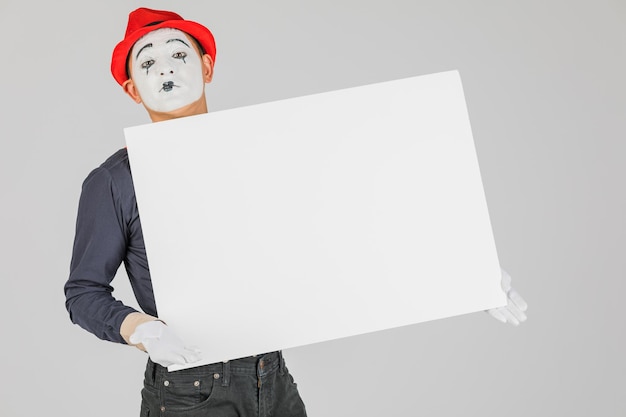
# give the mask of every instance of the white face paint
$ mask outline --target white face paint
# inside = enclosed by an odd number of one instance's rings
[[[197,101],[202,95],[204,88],[203,68],[201,59],[188,36],[184,32],[171,28],[162,28],[147,34],[135,43],[132,49],[132,64],[130,69],[133,81],[145,106],[154,111],[163,112],[173,111]]]

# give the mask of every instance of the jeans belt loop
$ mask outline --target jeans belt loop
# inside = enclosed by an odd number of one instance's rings
[[[229,386],[230,380],[230,361],[227,361],[223,362],[222,382],[221,386],[225,387]]]
[[[285,370],[285,362],[283,357],[282,350],[280,350],[278,351],[279,363],[280,373],[283,374],[284,374]]]
[[[156,386],[157,365],[156,363],[155,363],[149,358],[148,361],[148,367],[147,371],[146,376],[148,380],[147,382],[153,386]]]

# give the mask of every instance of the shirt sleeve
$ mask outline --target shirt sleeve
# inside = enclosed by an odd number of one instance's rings
[[[66,305],[71,321],[97,336],[101,339],[121,343],[126,343],[120,332],[121,323],[128,314],[137,311],[113,297],[111,282],[126,255],[128,244],[127,226],[122,208],[120,192],[107,169],[100,167],[91,172],[83,184],[79,203],[74,243],[69,278],[65,285]]]

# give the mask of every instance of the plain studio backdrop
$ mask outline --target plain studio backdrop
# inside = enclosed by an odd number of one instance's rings
[[[124,95],[109,73],[111,50],[124,34],[128,13],[139,6],[175,10],[184,17],[207,25],[216,37],[218,51],[213,83],[208,86],[207,97],[210,111],[455,69],[461,73],[500,262],[513,276],[513,284],[529,303],[528,322],[517,328],[502,324],[481,312],[288,350],[284,353],[311,416],[429,415],[434,416],[624,415],[626,408],[626,342],[623,302],[626,291],[625,195],[626,7],[622,1],[344,1],[140,2],[119,0],[97,3],[74,0],[35,3],[2,0],[0,7],[2,101],[1,220],[2,318],[0,415],[11,417],[51,414],[63,416],[138,416],[145,355],[131,347],[104,342],[71,323],[64,306],[63,283],[67,280],[80,185],[89,172],[124,144],[123,128],[150,122],[144,110]],[[130,305],[136,305],[123,273],[114,282],[116,295]]]

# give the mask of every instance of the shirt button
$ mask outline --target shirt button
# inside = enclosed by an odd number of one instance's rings
[[[200,383],[199,381],[195,381],[193,385],[196,387],[197,387],[201,384]]]
[[[160,409],[163,413],[165,411],[165,407],[163,406],[161,406]]]
[[[169,384],[169,381],[165,380],[167,381],[164,381],[164,385],[167,386],[169,386],[170,382]]]
[[[220,375],[219,373],[214,373],[213,377],[215,378],[213,379],[219,379]]]

